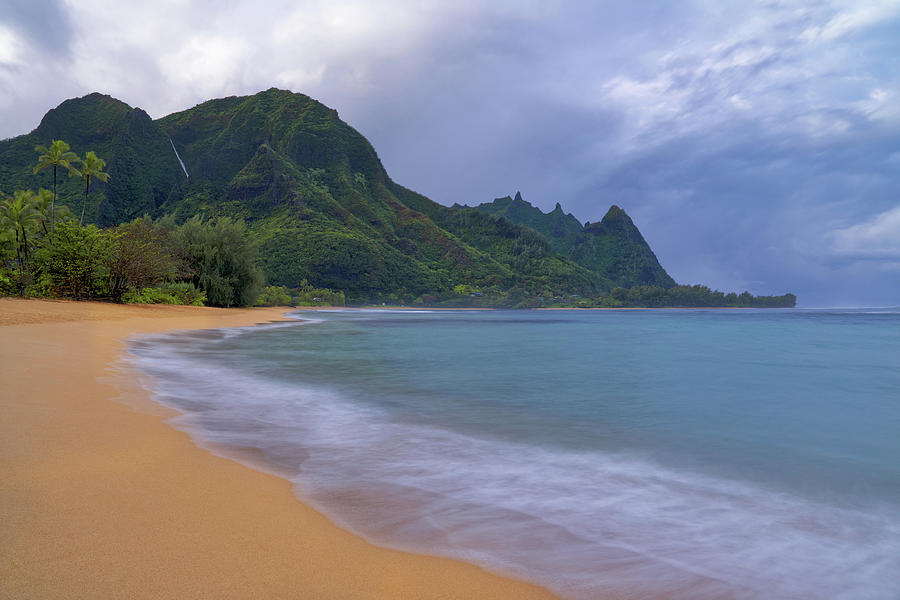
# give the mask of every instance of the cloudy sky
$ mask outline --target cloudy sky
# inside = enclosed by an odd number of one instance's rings
[[[581,220],[597,221],[614,202],[630,213],[666,268],[681,283],[704,283],[723,290],[799,294],[801,306],[900,305],[900,0],[808,0],[652,2],[403,0],[250,2],[237,0],[128,2],[3,0],[0,4],[0,139],[31,131],[47,110],[65,99],[95,91],[107,93],[159,117],[214,97],[249,94],[274,86],[306,93],[334,108],[373,143],[393,179],[442,203],[479,203],[520,190],[525,198],[547,211],[557,202]]]

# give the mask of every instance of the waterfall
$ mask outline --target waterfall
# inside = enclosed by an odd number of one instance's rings
[[[186,178],[189,178],[189,175],[186,169],[185,165],[179,155],[171,139],[169,140],[177,159],[181,166],[185,174]]]

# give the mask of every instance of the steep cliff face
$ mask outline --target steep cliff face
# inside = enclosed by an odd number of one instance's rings
[[[518,191],[514,198],[506,197],[476,206],[477,210],[527,226],[542,234],[555,251],[570,258],[580,265],[600,275],[613,287],[631,287],[639,285],[652,285],[667,288],[673,287],[676,283],[664,270],[646,241],[625,211],[615,205],[611,207],[601,222],[584,226],[571,214],[565,214],[558,202],[550,213],[545,213],[524,200]]]
[[[501,240],[496,222],[484,223],[478,237],[461,233],[447,217],[445,208],[392,182],[371,145],[362,135],[340,119],[336,111],[302,94],[272,89],[252,96],[214,100],[158,120],[159,126],[171,137],[190,175],[179,194],[172,196],[158,209],[182,219],[197,214],[226,214],[247,219],[261,245],[263,263],[271,282],[295,286],[300,279],[362,295],[387,290],[416,295],[464,282],[480,286],[552,285],[588,292],[599,289],[600,281],[586,270],[543,247],[527,258],[520,242],[514,250],[482,240]],[[547,279],[541,260],[557,265],[564,275]],[[512,237],[517,240],[531,235],[525,228],[514,228]]]
[[[61,139],[67,142],[75,153],[82,156],[91,149],[107,162],[105,170],[110,176],[108,183],[94,181],[89,199],[86,217],[88,221],[104,225],[116,223],[153,213],[178,188],[180,168],[164,131],[144,112],[107,95],[93,93],[83,97],[67,100],[46,114],[37,128],[29,134],[0,142],[0,184],[3,190],[49,188],[53,183],[49,169],[34,175],[30,170],[37,158],[36,145],[49,146],[52,140]],[[80,208],[82,184],[81,179],[69,178],[64,170],[58,173],[59,201],[73,209]]]
[[[613,205],[600,222],[587,225],[570,252],[573,260],[591,269],[603,271],[615,285],[621,287],[632,287],[638,285],[648,285],[670,288],[677,284],[666,272],[632,220],[620,207]]]
[[[114,139],[109,167],[110,178],[98,211],[97,222],[102,225],[109,225],[127,221],[146,214],[152,215],[157,214],[159,208],[171,197],[179,197],[186,178],[166,133],[142,109],[136,108],[124,114],[122,130]]]
[[[581,223],[571,214],[565,214],[559,202],[551,213],[544,213],[538,208],[525,201],[522,197],[521,193],[517,191],[514,197],[499,198],[490,203],[484,203],[476,207],[479,211],[486,212],[495,216],[502,216],[513,222],[528,226],[543,235],[557,252],[566,253],[574,241],[575,237],[581,233],[583,228]]]
[[[338,112],[307,96],[273,88],[254,95],[213,100],[154,121],[142,110],[100,93],[66,101],[48,113],[32,133],[0,142],[0,191],[51,185],[47,173],[30,173],[37,156],[33,146],[63,138],[80,156],[91,149],[107,161],[108,184],[94,184],[86,220],[106,226],[144,215],[174,215],[179,222],[197,214],[212,217],[222,215],[246,219],[260,249],[261,263],[271,283],[295,286],[304,278],[314,285],[344,289],[351,299],[389,293],[407,298],[464,284],[479,288],[520,289],[529,294],[546,293],[592,294],[619,285],[671,282],[630,220],[620,228],[611,216],[607,228],[586,228],[558,205],[547,215],[523,200],[519,194],[477,208],[445,207],[392,181],[368,140],[338,117]],[[61,203],[81,207],[80,182],[62,176]]]

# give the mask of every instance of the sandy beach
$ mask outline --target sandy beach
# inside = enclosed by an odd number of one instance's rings
[[[137,333],[247,325],[281,319],[285,309],[225,309],[0,299],[0,598],[117,598],[492,599],[553,599],[544,589],[495,575],[463,562],[382,549],[340,528],[296,499],[288,481],[211,454],[197,447],[187,435],[165,424],[173,412],[153,403],[138,385],[124,389],[111,385],[111,367],[124,350],[123,339]]]

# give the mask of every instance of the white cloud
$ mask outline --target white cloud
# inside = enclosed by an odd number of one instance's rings
[[[22,57],[24,53],[24,44],[18,35],[11,29],[0,24],[0,66],[11,66],[20,65]]]
[[[216,95],[242,78],[242,69],[246,66],[245,59],[252,54],[252,47],[247,40],[220,34],[201,33],[192,36],[174,49],[161,55],[157,60],[157,65],[170,86],[174,89],[189,90],[202,95]]]
[[[739,94],[733,94],[728,100],[734,107],[743,110],[748,110],[752,108],[752,104],[746,100]]]
[[[882,87],[876,87],[870,91],[867,97],[854,103],[857,111],[871,121],[877,122],[883,125],[900,125],[900,90],[900,86],[896,89],[886,89]]]
[[[730,127],[736,121],[751,123],[754,134],[795,139],[795,143],[819,146],[844,140],[856,125],[846,115],[855,114],[880,123],[900,124],[900,101],[892,89],[900,89],[900,77],[895,70],[878,73],[870,68],[880,57],[864,55],[862,45],[837,42],[841,38],[900,18],[900,2],[857,2],[851,11],[842,3],[779,2],[762,5],[709,5],[703,25],[690,24],[680,35],[661,36],[653,50],[623,63],[613,72],[587,74],[590,93],[576,93],[572,87],[560,86],[558,95],[593,110],[615,110],[625,119],[620,147],[636,149],[686,136]]]
[[[491,31],[480,27],[494,20],[539,20],[551,9],[539,2],[498,2],[487,6],[474,1],[440,3],[403,0],[392,2],[308,0],[275,0],[267,2],[191,2],[175,0],[141,3],[110,3],[99,0],[67,0],[74,34],[71,76],[84,91],[103,91],[145,108],[156,117],[217,96],[254,93],[277,84],[324,99],[363,96],[382,83],[387,72],[398,71],[411,82],[424,65],[433,60],[436,47],[453,36],[490,35]]]
[[[900,205],[879,214],[865,222],[834,231],[831,236],[833,254],[838,257],[861,260],[887,260],[893,262],[900,262]]]
[[[854,2],[851,10],[840,10],[825,22],[811,26],[804,30],[800,36],[803,40],[811,42],[830,42],[868,27],[893,18],[900,14],[900,4],[894,0],[870,0]],[[836,7],[843,8],[840,3],[835,3]]]

